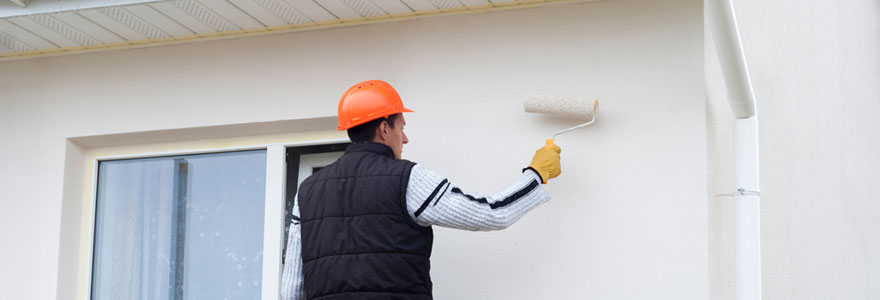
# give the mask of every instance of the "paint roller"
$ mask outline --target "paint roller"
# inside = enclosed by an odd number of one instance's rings
[[[598,106],[598,100],[590,101],[582,98],[566,97],[542,96],[527,96],[524,105],[525,112],[550,114],[559,115],[571,118],[589,119],[588,122],[559,131],[550,136],[546,141],[546,147],[553,146],[555,137],[573,130],[593,124],[597,120]]]

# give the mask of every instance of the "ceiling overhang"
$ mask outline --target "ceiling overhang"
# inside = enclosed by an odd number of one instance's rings
[[[448,14],[475,13],[533,7],[542,5],[590,1],[586,0],[173,0],[169,1],[121,0],[69,0],[65,1],[33,0],[0,1],[0,60],[19,59],[138,47],[155,46],[206,40],[281,33],[377,23]]]

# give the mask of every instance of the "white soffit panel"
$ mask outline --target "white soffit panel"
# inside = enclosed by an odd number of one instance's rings
[[[245,12],[227,1],[213,0],[200,0],[202,1],[188,0],[199,3],[215,12],[220,16],[244,30],[255,28],[260,28],[265,27],[264,25]]]
[[[291,6],[286,2],[279,0],[253,0],[254,2],[259,4],[273,14],[282,19],[285,23],[281,25],[294,24],[302,24],[311,22],[311,20]]]
[[[414,11],[399,0],[371,0],[371,2],[377,5],[380,9],[389,14],[398,14],[411,13]]]
[[[248,0],[228,0],[234,5],[245,12],[252,17],[256,19],[261,23],[271,27],[278,26],[289,24],[256,2]],[[263,2],[270,2],[268,1],[260,1]]]
[[[100,41],[100,43],[104,43],[108,44],[113,43],[120,43],[125,41],[124,39],[74,12],[65,12],[63,13],[52,14],[52,16],[78,31]]]
[[[172,37],[170,34],[163,31],[153,24],[145,21],[128,11],[128,9],[124,7],[111,7],[109,8],[102,8],[97,10],[109,18],[126,28],[131,30],[151,40],[155,40],[168,39]]]
[[[368,0],[338,0],[362,16],[367,17],[374,17],[384,15],[388,14],[382,10]]]
[[[405,4],[411,8],[416,11],[432,11],[438,9],[432,3],[427,0],[402,0]]]
[[[21,42],[9,35],[1,31],[0,32],[0,46],[3,46],[4,48],[14,50],[10,53],[26,53],[38,50],[30,46]]]
[[[183,10],[177,6],[167,2],[161,2],[159,3],[150,4],[150,6],[160,12],[164,15],[174,20],[191,31],[197,34],[208,34],[217,32],[217,30],[206,24],[207,22],[196,17],[195,14],[191,14]]]
[[[40,50],[59,48],[58,47],[45,39],[34,34],[10,22],[6,19],[0,19],[0,32],[4,33],[14,39],[19,43],[27,45],[29,49]]]
[[[435,6],[442,9],[453,9],[462,7],[462,4],[456,0],[430,0],[434,6]]]
[[[477,6],[490,5],[489,1],[487,0],[459,0],[463,5],[468,6]]]
[[[15,17],[7,19],[9,21],[22,28],[24,28],[34,34],[39,36],[60,47],[76,47],[81,45],[69,39],[63,35],[47,27],[48,26],[52,26],[45,23],[53,23],[47,21],[48,17],[44,15],[35,15],[37,16]],[[43,22],[38,23],[32,18],[38,19]]]
[[[319,4],[336,16],[341,19],[357,19],[362,17],[362,16],[339,0],[316,0]]]
[[[171,1],[172,5],[191,15],[210,27],[219,32],[228,32],[241,30],[241,28],[231,22],[210,8],[201,4],[201,3],[194,1]]]
[[[316,22],[326,22],[331,21],[338,20],[338,17],[332,14],[327,10],[313,1],[285,0],[286,3],[300,12],[301,12],[307,17]]]
[[[79,14],[84,17],[87,18],[98,25],[110,31],[128,41],[139,41],[149,39],[146,36],[137,32],[106,15],[103,11],[97,10],[87,10],[85,11],[80,11]]]
[[[158,29],[171,36],[184,36],[194,34],[194,32],[166,16],[149,5],[138,5],[134,6],[130,6],[122,8],[141,20],[149,20],[149,23]]]
[[[593,0],[97,0],[31,1],[25,8],[0,0],[0,60],[29,58],[42,56],[124,48],[162,45],[211,39],[291,32],[401,20],[446,14],[484,12],[533,7],[541,5],[597,1]]]
[[[29,16],[30,19],[40,24],[46,28],[63,36],[74,43],[74,44],[68,47],[73,47],[85,45],[86,46],[95,46],[104,43],[103,41],[97,39],[81,30],[70,25],[63,20],[66,16],[59,14],[54,15],[39,15]],[[41,33],[39,34],[42,36],[46,36]]]

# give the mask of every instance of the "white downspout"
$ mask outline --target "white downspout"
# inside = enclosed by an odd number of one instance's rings
[[[760,214],[760,195],[758,183],[758,132],[757,116],[746,118],[739,118],[735,120],[734,131],[734,181],[736,189],[735,193],[736,239],[736,286],[737,300],[761,300]]]
[[[761,300],[760,219],[760,204],[758,144],[758,128],[755,101],[737,27],[733,8],[730,0],[705,0],[706,14],[714,40],[732,111],[736,118],[734,126],[734,178],[736,227],[736,298],[740,300]]]

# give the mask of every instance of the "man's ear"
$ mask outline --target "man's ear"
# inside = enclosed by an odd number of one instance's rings
[[[388,126],[388,122],[381,122],[377,128],[376,130],[377,130],[375,134],[375,139],[382,141],[386,140]]]

